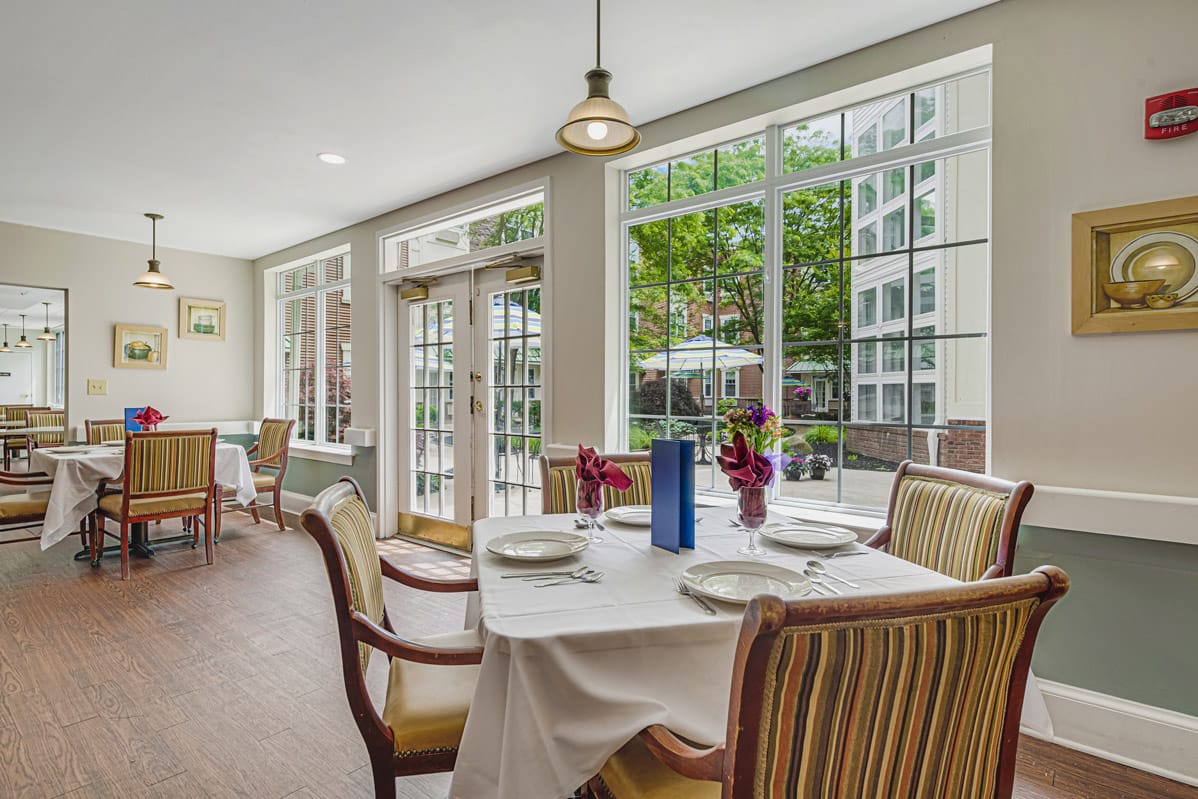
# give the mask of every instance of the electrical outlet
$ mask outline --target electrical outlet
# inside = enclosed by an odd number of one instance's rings
[[[107,381],[103,379],[87,379],[87,395],[107,395]]]

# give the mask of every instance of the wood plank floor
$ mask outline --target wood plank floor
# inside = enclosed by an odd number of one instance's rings
[[[235,516],[227,519],[215,566],[204,566],[203,550],[168,544],[152,561],[134,561],[131,582],[119,581],[119,562],[111,556],[98,571],[71,560],[77,538],[42,553],[33,543],[0,546],[0,797],[240,797],[347,798],[373,795],[367,758],[344,695],[328,586],[317,548],[305,533],[246,523]],[[1021,749],[1015,796],[1024,799],[1198,797],[1198,790],[1026,738]],[[388,602],[402,634],[416,635],[457,629],[464,614],[463,596],[425,594],[388,583]],[[380,545],[389,557],[437,576],[451,576],[466,567],[452,556],[391,540]],[[401,779],[399,796],[420,799],[447,796],[448,775]],[[374,658],[368,678],[379,700],[385,688],[385,658]]]

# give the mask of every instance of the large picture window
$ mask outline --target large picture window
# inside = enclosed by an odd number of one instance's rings
[[[759,135],[627,172],[621,224],[625,242],[627,315],[626,442],[631,450],[644,450],[655,437],[689,437],[697,443],[696,487],[729,490],[712,457],[724,437],[723,416],[730,408],[766,404],[782,417],[790,437],[778,447],[784,453],[801,453],[800,439],[834,460],[825,482],[777,480],[774,489],[780,497],[877,509],[885,506],[894,469],[906,458],[980,472],[986,469],[989,273],[989,73],[978,72],[820,117],[768,129]]]
[[[279,271],[277,276],[279,365],[277,414],[296,420],[295,439],[315,445],[344,446],[344,431],[350,424],[352,347],[351,327],[350,254],[346,252]]]

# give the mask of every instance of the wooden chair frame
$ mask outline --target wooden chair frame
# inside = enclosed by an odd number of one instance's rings
[[[244,506],[230,506],[230,510],[249,511],[256,524],[260,522],[259,508],[273,508],[277,526],[281,531],[286,529],[282,515],[281,496],[283,478],[287,469],[292,432],[297,422],[295,419],[279,419],[265,418],[261,424],[273,422],[287,424],[283,447],[278,465],[271,465],[266,462],[271,459],[250,460],[251,471],[258,473],[261,468],[277,469],[271,503],[259,503],[256,497],[265,491],[256,493],[254,502]],[[247,452],[247,456],[257,453],[261,443],[255,443]],[[219,541],[219,531],[216,539]]]
[[[50,476],[42,472],[26,473],[14,473],[5,471],[0,473],[0,485],[9,485],[25,487],[50,485],[53,481]],[[44,520],[44,515],[32,515],[19,517],[0,523],[0,532],[9,532],[28,529],[40,526]],[[39,541],[41,536],[40,535],[4,540],[0,540],[0,544],[6,544],[33,541]]]
[[[330,519],[338,503],[355,496],[365,502],[360,486],[351,477],[342,477],[338,482],[322,491],[300,517],[301,526],[319,545],[329,577],[338,629],[346,694],[356,723],[367,747],[371,762],[376,796],[394,799],[396,777],[454,770],[457,750],[424,752],[402,755],[395,752],[393,735],[376,710],[368,692],[359,654],[359,643],[365,643],[384,653],[388,659],[397,658],[420,663],[443,665],[478,665],[482,657],[482,647],[438,648],[406,640],[395,633],[385,607],[381,626],[353,609],[348,570],[340,546],[332,529]],[[477,579],[434,580],[412,574],[380,556],[379,563],[383,576],[412,588],[435,592],[477,591]]]
[[[899,466],[892,483],[885,524],[864,545],[877,549],[885,549],[890,541],[893,521],[895,517],[899,486],[903,477],[908,476],[948,481],[994,493],[1009,495],[1001,524],[998,548],[998,559],[986,569],[980,579],[1011,576],[1014,564],[1014,555],[1019,527],[1023,513],[1034,492],[1034,486],[1026,481],[1013,482],[990,476],[959,470],[917,464],[910,460],[905,460]]]
[[[12,454],[24,450],[28,455],[28,438],[13,438],[5,437],[3,448],[3,468],[7,473],[11,468]],[[28,414],[32,412],[52,412],[51,408],[47,406],[19,405],[5,406],[5,418],[10,419],[10,411],[15,410],[20,412],[21,418],[27,424]]]
[[[1013,663],[1005,708],[994,793],[986,799],[1009,799],[1013,789],[1022,703],[1036,637],[1046,612],[1068,591],[1069,579],[1060,568],[1044,565],[1029,574],[913,593],[822,599],[804,599],[788,603],[775,596],[761,595],[750,601],[745,613],[735,657],[725,743],[707,748],[692,747],[661,724],[645,728],[638,735],[655,758],[678,773],[692,779],[722,782],[722,799],[751,799],[754,788],[753,779],[757,764],[766,673],[776,641],[785,628],[835,624],[939,614],[949,610],[981,609],[1038,597],[1041,603],[1033,610]],[[598,775],[587,784],[592,797],[613,797]]]
[[[542,493],[542,514],[549,514],[553,512],[551,505],[552,497],[547,489],[549,485],[549,476],[552,469],[576,465],[576,456],[562,456],[550,457],[543,455],[539,457]],[[638,463],[651,463],[651,456],[649,452],[641,453],[623,453],[601,454],[603,458],[617,464]]]
[[[98,508],[94,511],[91,540],[92,567],[98,567],[103,553],[102,545],[105,535],[119,537],[105,530],[104,518],[111,518],[120,524],[121,579],[129,580],[129,528],[131,524],[174,518],[196,517],[194,509],[181,510],[139,515],[130,515],[130,487],[133,441],[140,439],[203,435],[208,436],[209,459],[204,502],[205,552],[208,566],[214,562],[214,504],[219,500],[220,494],[214,478],[217,428],[208,430],[182,430],[139,432],[125,432],[124,466],[121,479],[122,491],[122,502],[119,516],[110,514]],[[201,493],[195,487],[139,494],[137,499],[167,498]],[[193,548],[198,542],[199,529],[196,525],[193,534]]]
[[[102,419],[100,420],[84,419],[85,437],[85,444],[94,445],[104,443],[99,440],[97,428],[101,426],[114,425],[120,425],[123,430],[125,423],[125,419]],[[95,431],[95,436],[92,435]]]

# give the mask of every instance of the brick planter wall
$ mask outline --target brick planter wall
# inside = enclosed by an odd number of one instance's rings
[[[965,430],[943,430],[938,432],[938,450],[937,465],[979,473],[984,473],[986,454],[985,448],[986,430],[984,421],[951,419],[947,424],[967,426],[975,429]],[[901,427],[878,427],[874,428],[851,428],[846,430],[845,447],[847,453],[856,453],[895,463],[907,459],[907,430]],[[912,459],[918,463],[929,463],[926,433],[922,431],[916,431],[912,441]]]

